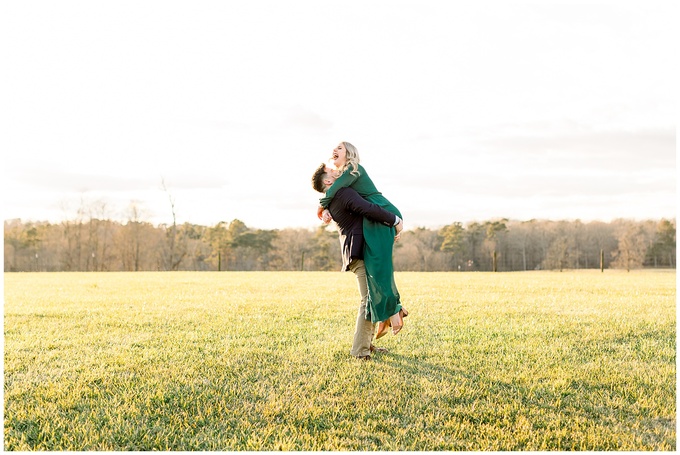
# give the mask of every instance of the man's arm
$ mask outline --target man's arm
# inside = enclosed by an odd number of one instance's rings
[[[394,226],[397,221],[397,216],[375,204],[368,202],[355,191],[351,188],[343,188],[337,192],[336,197],[341,197],[342,204],[349,210],[363,216],[373,221],[379,222],[388,226]]]

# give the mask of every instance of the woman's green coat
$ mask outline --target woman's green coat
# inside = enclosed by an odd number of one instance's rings
[[[396,232],[394,227],[388,227],[381,223],[372,221],[364,217],[363,224],[363,231],[365,243],[364,250],[364,258],[369,292],[366,313],[366,319],[370,319],[373,323],[384,321],[401,310],[400,297],[394,279],[394,273],[392,256],[395,236]],[[368,201],[381,207],[402,218],[401,213],[393,204],[378,191],[362,166],[358,165],[358,174],[351,173],[351,167],[338,177],[334,183],[320,200],[322,206],[327,207],[337,191],[344,187],[351,187]]]

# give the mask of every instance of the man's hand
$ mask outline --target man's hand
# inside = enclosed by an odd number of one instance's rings
[[[395,241],[398,241],[400,238],[401,231],[403,230],[403,219],[400,219],[398,224],[395,227],[396,233],[395,237]]]
[[[322,214],[324,210],[324,209],[320,204],[317,208],[317,216],[321,221],[322,219]]]

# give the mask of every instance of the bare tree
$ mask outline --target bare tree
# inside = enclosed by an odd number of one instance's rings
[[[165,260],[165,270],[178,270],[180,264],[187,253],[186,248],[182,251],[178,251],[177,244],[178,236],[178,232],[176,220],[175,203],[175,199],[169,191],[166,186],[164,178],[162,178],[161,181],[163,190],[168,196],[171,208],[172,220],[172,224],[170,228],[166,230],[166,232],[168,243],[168,249]]]
[[[126,271],[137,271],[141,270],[142,228],[142,223],[141,218],[142,214],[142,210],[138,202],[133,200],[128,207],[127,212],[127,221],[120,231],[119,242],[120,258],[122,262],[122,268]]]
[[[83,232],[84,218],[85,211],[83,197],[77,210],[75,219],[63,222],[64,234],[67,243],[63,253],[63,266],[65,271],[80,271],[84,270],[82,259],[83,254],[84,238]]]
[[[305,261],[310,258],[312,243],[312,232],[306,229],[289,229],[280,230],[273,244],[275,258],[275,268],[278,270],[309,270],[311,261]]]
[[[571,228],[571,223],[564,221],[556,222],[553,233],[553,237],[544,259],[543,264],[544,268],[549,269],[557,269],[562,272],[565,268],[574,268],[577,263],[577,255],[576,240],[573,235],[573,231]]]
[[[618,249],[614,254],[614,260],[612,265],[617,268],[624,268],[628,271],[637,268],[641,268],[643,264],[645,256],[647,243],[642,226],[638,224],[625,222],[621,227],[618,233]]]
[[[438,232],[427,229],[424,226],[403,232],[400,242],[395,243],[393,263],[396,271],[424,271],[449,270],[451,266],[450,262],[453,254],[440,251],[443,238]]]

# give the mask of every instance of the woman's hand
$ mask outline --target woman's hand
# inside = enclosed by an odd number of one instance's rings
[[[324,209],[322,213],[322,217],[321,218],[324,224],[328,224],[332,221],[332,217],[328,209]]]
[[[395,237],[395,241],[398,241],[400,238],[401,232],[403,229],[403,219],[400,219],[398,224],[395,227],[396,233]]]
[[[325,209],[320,205],[317,208],[317,216],[321,221],[322,219],[322,213],[323,213]]]

